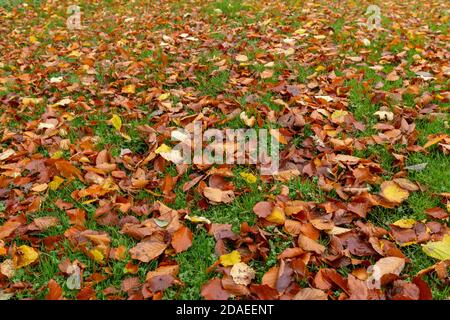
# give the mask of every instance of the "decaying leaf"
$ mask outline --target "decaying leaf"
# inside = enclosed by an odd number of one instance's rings
[[[232,276],[233,280],[236,284],[245,285],[245,286],[249,285],[256,274],[254,270],[246,264],[242,262],[237,262],[239,263],[235,263],[231,269],[230,274]]]
[[[399,275],[403,269],[405,265],[405,259],[397,257],[385,257],[377,261],[371,268],[371,274],[367,280],[368,284],[371,287],[378,288],[379,290],[381,284],[381,280],[384,275],[392,274]]]

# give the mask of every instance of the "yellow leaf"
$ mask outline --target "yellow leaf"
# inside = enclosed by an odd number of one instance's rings
[[[284,211],[280,208],[275,206],[271,214],[265,218],[268,221],[279,225],[283,225],[285,221],[285,216]]]
[[[116,114],[113,114],[112,118],[110,120],[111,123],[115,129],[119,131],[120,130],[122,125],[122,121],[120,117]]]
[[[29,41],[34,44],[34,43],[38,42],[37,38],[33,35],[32,34],[29,38]]]
[[[54,190],[53,191],[58,189],[60,185],[64,182],[64,179],[58,176],[54,176],[52,181],[48,184],[50,190]]]
[[[446,260],[450,260],[450,235],[446,234],[443,239],[444,240],[434,242],[430,242],[426,244],[422,245],[422,248],[425,253],[429,256],[434,258],[437,259],[445,261]]]
[[[444,134],[440,135],[439,135],[433,138],[428,141],[427,142],[427,143],[422,147],[426,149],[427,148],[439,142],[445,138],[447,136]]]
[[[205,217],[201,216],[194,216],[186,215],[185,218],[186,219],[194,223],[202,223],[211,224],[211,221]]]
[[[41,103],[43,100],[43,98],[32,98],[26,97],[22,99],[22,104],[26,106],[29,105],[35,105]]]
[[[93,198],[95,199],[92,199],[82,202],[82,204],[89,204],[97,201],[99,199]]]
[[[16,268],[20,268],[29,265],[37,260],[39,256],[39,253],[33,248],[26,245],[23,245],[19,247],[18,246],[17,251],[15,256],[16,260],[15,262]]]
[[[226,267],[228,266],[232,266],[235,264],[240,262],[241,261],[241,257],[239,252],[236,250],[235,250],[231,252],[231,253],[220,256],[220,258],[219,259],[221,264]]]
[[[323,65],[320,65],[314,69],[316,70],[314,71],[318,72],[322,71],[326,69]]]
[[[62,157],[63,155],[63,151],[59,150],[57,151],[56,152],[52,154],[51,158],[54,159],[58,159]]]
[[[171,152],[172,149],[168,146],[165,144],[163,144],[159,146],[155,151],[156,154],[164,153],[168,153]]]
[[[118,133],[125,139],[129,141],[131,140],[131,137],[128,135],[124,133],[120,132]]]
[[[133,94],[135,93],[136,88],[134,84],[129,84],[131,85],[124,86],[122,89],[122,93],[126,93]]]
[[[72,57],[77,58],[81,56],[81,52],[77,50],[75,50],[69,53],[68,57]]]
[[[409,195],[408,191],[403,189],[396,183],[392,181],[386,181],[381,184],[381,195],[387,200],[391,202],[399,204],[400,203],[407,199]]]
[[[348,112],[344,110],[336,110],[336,112],[335,110],[331,116],[331,119],[334,120],[342,118],[346,116],[347,114],[348,116]]]
[[[404,247],[416,244],[419,242],[416,241],[409,241],[411,242],[399,243],[398,243],[400,247]]]
[[[412,228],[416,223],[416,220],[412,219],[402,219],[398,220],[393,223],[392,224],[401,228],[408,229]]]
[[[301,35],[306,33],[307,30],[302,28],[298,29],[293,33],[296,34]]]
[[[159,101],[163,101],[169,98],[170,94],[171,93],[166,93],[162,94],[157,98]]]
[[[102,263],[104,259],[104,256],[102,252],[98,249],[91,249],[89,252],[94,260],[97,262]]]
[[[250,173],[242,172],[240,172],[241,177],[248,183],[251,184],[255,184],[257,181],[257,177]]]

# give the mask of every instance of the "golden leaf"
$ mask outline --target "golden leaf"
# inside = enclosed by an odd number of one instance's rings
[[[53,190],[57,190],[59,187],[64,181],[64,179],[58,176],[54,176],[52,181],[48,184],[49,189],[55,191]]]
[[[386,181],[382,183],[381,188],[381,195],[387,200],[391,202],[399,204],[400,203],[407,199],[409,195],[409,192],[403,189],[396,183],[392,181]]]
[[[121,93],[125,93],[134,94],[135,92],[135,90],[136,88],[134,84],[129,84],[131,85],[124,86],[121,91],[123,92]]]
[[[241,257],[239,252],[236,250],[235,250],[231,252],[232,253],[222,255],[219,259],[221,264],[226,267],[228,266],[232,266],[241,261]]]
[[[23,245],[19,247],[18,246],[15,256],[14,255],[15,260],[15,264],[16,268],[20,268],[31,264],[37,260],[39,256],[39,253],[33,248],[26,245]]]
[[[104,254],[98,249],[90,249],[89,252],[92,258],[97,262],[102,263],[104,259]]]
[[[284,211],[280,208],[275,206],[271,214],[265,218],[268,221],[279,225],[283,225],[285,221],[285,216]]]

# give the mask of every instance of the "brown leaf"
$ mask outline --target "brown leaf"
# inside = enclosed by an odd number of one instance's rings
[[[8,220],[1,226],[0,227],[0,240],[5,238],[12,234],[21,224],[21,222]]]
[[[58,225],[59,221],[60,220],[56,217],[47,216],[45,217],[40,217],[33,220],[33,222],[26,228],[30,231],[42,231],[54,226]]]
[[[232,203],[235,197],[234,192],[231,190],[222,191],[222,190],[217,188],[205,187],[203,190],[203,195],[207,198],[214,203]]]
[[[328,295],[323,291],[318,289],[310,288],[303,288],[295,295],[293,299],[296,300],[326,300],[328,299]]]
[[[437,219],[447,219],[449,216],[447,212],[446,211],[439,207],[433,207],[435,208],[430,208],[425,210],[425,213],[431,217]]]
[[[156,258],[163,253],[166,248],[167,248],[167,244],[157,241],[142,241],[132,248],[129,251],[132,259],[140,260],[142,262],[148,262]]]
[[[177,254],[178,253],[188,250],[187,249],[192,246],[192,241],[193,235],[190,229],[184,226],[183,226],[175,232],[172,237],[172,243],[171,243]]]
[[[317,242],[301,234],[300,234],[298,239],[298,243],[299,247],[306,251],[312,251],[320,255],[321,254],[325,251],[325,247]]]

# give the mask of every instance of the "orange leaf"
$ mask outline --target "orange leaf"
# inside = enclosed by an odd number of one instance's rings
[[[183,226],[177,230],[173,235],[172,240],[172,245],[176,252],[177,253],[181,253],[179,252],[186,251],[192,244],[192,240],[193,236],[191,231],[188,227]]]

